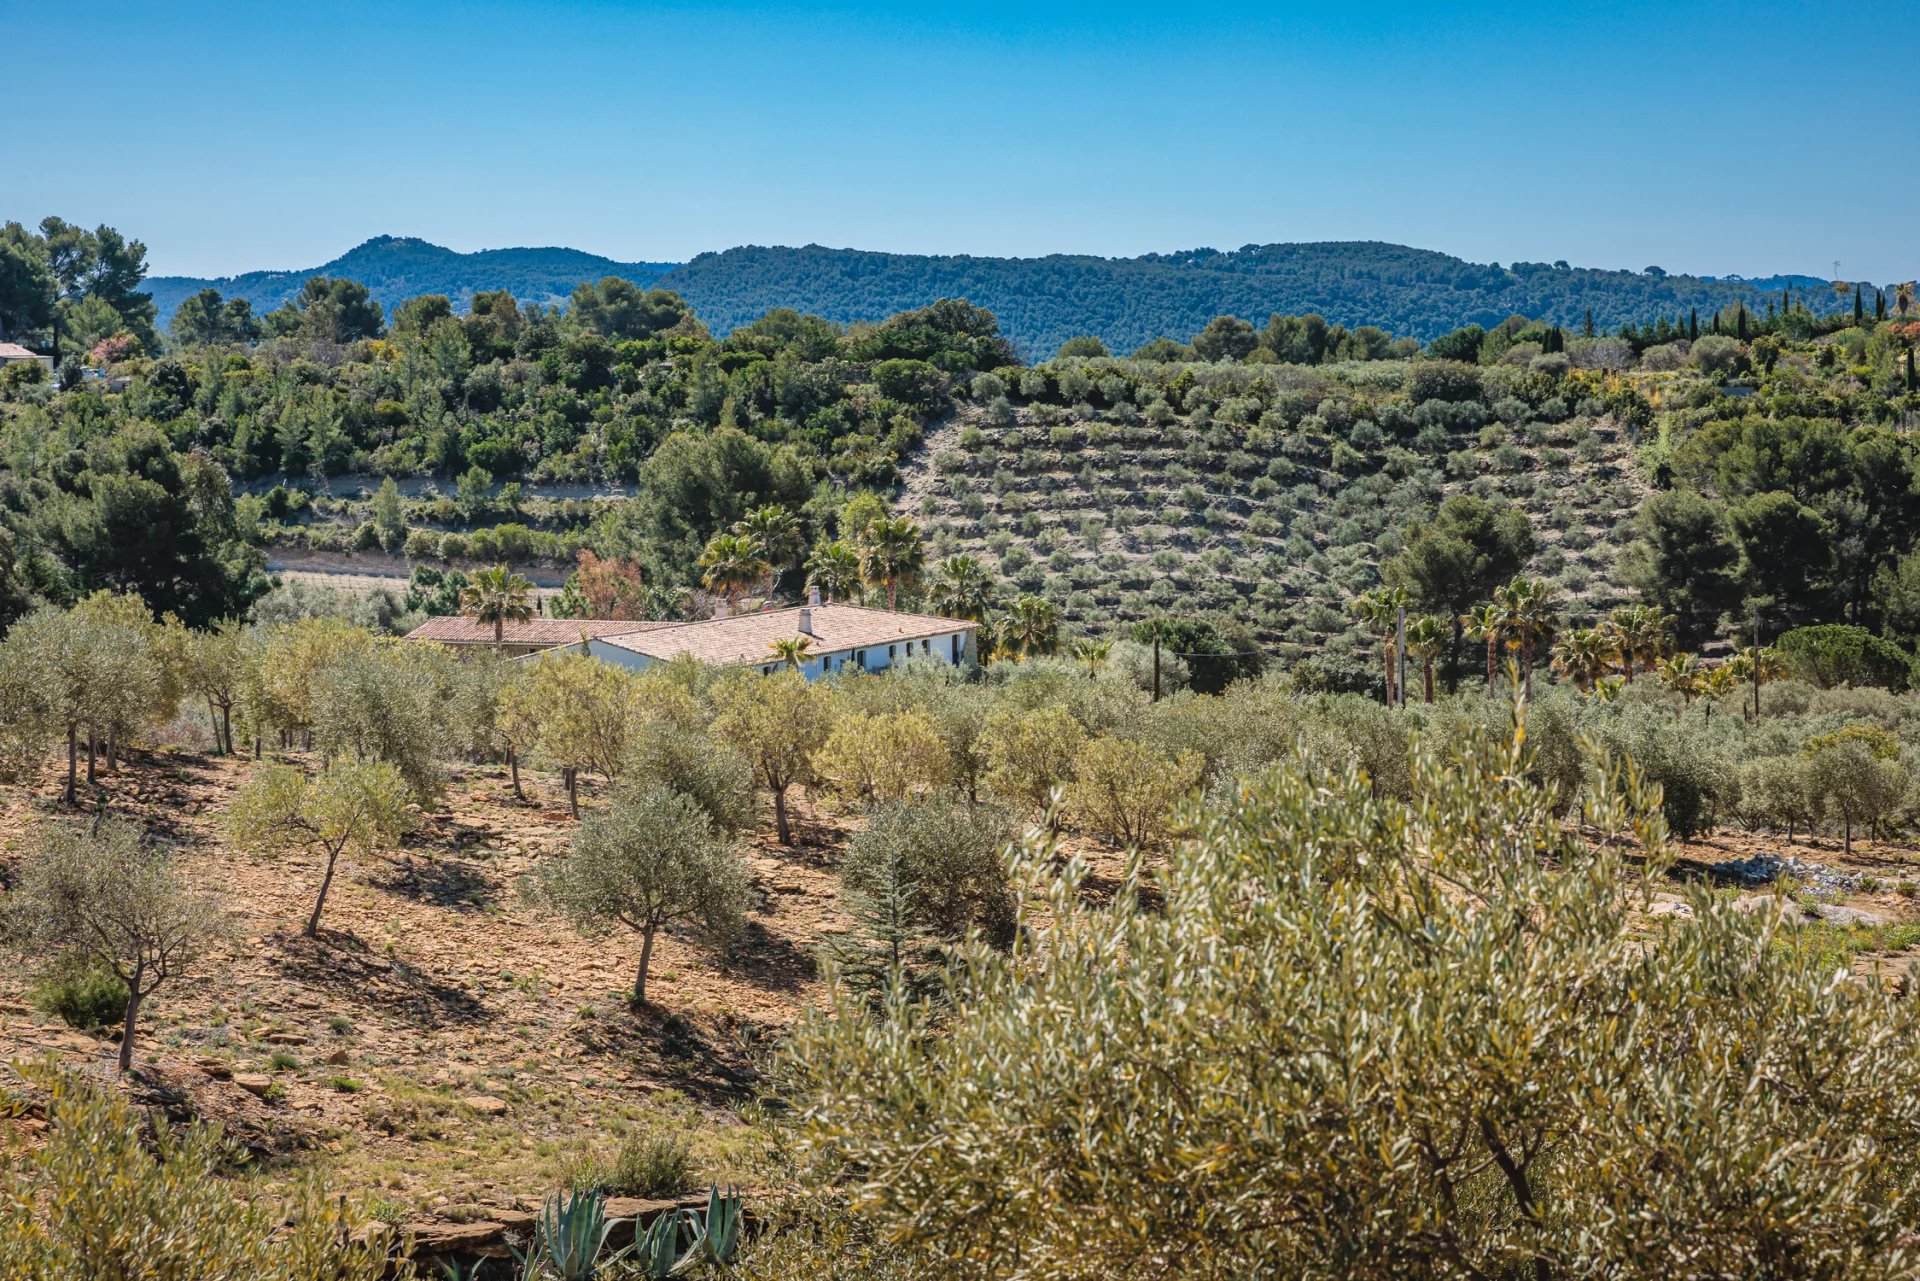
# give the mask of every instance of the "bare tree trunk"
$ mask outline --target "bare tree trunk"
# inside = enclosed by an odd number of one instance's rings
[[[207,701],[211,733],[214,741],[215,754],[222,754],[224,742],[221,725],[214,702],[210,697]]]
[[[1496,681],[1496,669],[1495,642],[1490,637],[1487,644],[1486,663],[1487,691],[1490,697],[1494,694]]]
[[[339,851],[336,849],[329,853],[323,878],[313,910],[304,932],[307,937],[317,937],[322,911],[336,870]]]
[[[635,1006],[647,1005],[646,986],[651,954],[655,937],[655,928],[649,927],[643,932],[643,946],[637,969],[633,999]]]
[[[119,1051],[118,1068],[122,1074],[131,1070],[137,1031],[137,1021],[140,1008],[144,998],[142,987],[144,968],[143,964],[136,964],[134,975],[129,984],[129,994],[125,1010],[121,1042]]]
[[[107,736],[106,745],[107,767],[110,772],[117,772],[119,766],[117,730],[110,730]]]
[[[90,785],[95,783],[97,775],[96,769],[98,750],[98,739],[90,728],[87,737],[87,755],[86,778]]]
[[[222,706],[222,726],[226,755],[231,756],[235,754],[230,706]]]
[[[568,796],[571,817],[577,820],[579,816],[577,778],[577,767],[567,767],[564,771],[564,778]]]
[[[786,803],[786,787],[773,789],[777,835],[781,844],[791,846],[792,842],[789,818]]]
[[[513,789],[516,797],[524,804],[527,800],[521,782],[518,765],[517,753],[513,747],[509,744],[506,753]]]
[[[1433,661],[1430,657],[1423,661],[1424,695],[1424,702],[1431,705],[1435,698]]]
[[[77,803],[77,726],[70,724],[67,731],[68,767],[64,799],[67,804]]]

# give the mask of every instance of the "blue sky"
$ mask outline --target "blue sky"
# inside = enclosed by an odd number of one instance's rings
[[[1920,275],[1920,147],[1900,108],[1920,3],[1772,4],[1175,5],[988,4],[897,7],[591,3],[57,4],[0,0],[1,218],[107,221],[146,241],[155,273],[213,274],[314,265],[377,233],[416,235],[460,249],[561,243],[623,259],[674,260],[739,244],[823,244],[910,252],[1130,254],[1294,240],[1385,239],[1492,261],[1565,259],[1583,265],[1756,275],[1784,271],[1888,281]]]

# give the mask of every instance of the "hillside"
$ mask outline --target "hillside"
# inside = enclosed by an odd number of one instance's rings
[[[1582,322],[1589,307],[1603,329],[1696,308],[1704,314],[1743,299],[1754,305],[1762,294],[1748,283],[1540,264],[1484,265],[1440,253],[1378,242],[1252,245],[1230,253],[1204,249],[1121,260],[1069,254],[1027,259],[884,254],[842,249],[745,247],[699,256],[657,282],[680,293],[717,333],[783,305],[844,322],[878,318],[943,297],[963,297],[996,313],[1004,330],[1030,358],[1048,355],[1069,337],[1093,333],[1117,351],[1129,351],[1156,337],[1189,338],[1216,315],[1233,314],[1261,321],[1269,315],[1316,313],[1350,327],[1366,323],[1427,340],[1469,322],[1490,326],[1516,313],[1572,327]]]
[[[444,294],[463,305],[475,292],[506,289],[523,301],[560,305],[578,282],[620,276],[645,287],[674,264],[618,261],[568,248],[510,248],[461,253],[412,237],[378,236],[332,260],[311,268],[253,272],[214,279],[180,276],[152,277],[143,286],[152,294],[163,327],[181,301],[204,288],[216,288],[223,296],[247,298],[260,315],[279,307],[294,296],[309,277],[351,278],[368,286],[376,300],[389,310],[406,298],[423,294]]]
[[[1092,334],[1123,353],[1157,337],[1189,338],[1217,315],[1236,314],[1260,322],[1271,314],[1317,313],[1348,327],[1369,324],[1426,340],[1470,322],[1490,327],[1516,313],[1569,327],[1583,324],[1589,309],[1601,329],[1694,311],[1703,315],[1744,300],[1757,312],[1789,288],[1819,311],[1831,304],[1824,282],[1786,276],[1753,282],[1527,263],[1478,264],[1436,252],[1377,242],[1251,245],[1232,252],[1203,249],[1126,259],[1076,255],[1016,258],[892,254],[822,247],[742,247],[700,255],[687,264],[624,263],[568,249],[504,249],[462,254],[412,238],[378,237],[330,262],[307,270],[260,272],[215,280],[164,276],[147,281],[164,323],[181,300],[204,286],[249,299],[258,313],[280,306],[313,274],[358,279],[389,309],[407,296],[440,292],[461,303],[475,291],[507,288],[522,300],[557,304],[581,281],[612,275],[678,292],[715,333],[722,334],[783,306],[843,323],[870,322],[944,298],[964,298],[993,312],[1024,357],[1041,359],[1073,335]]]
[[[1417,400],[1402,361],[1322,367],[1217,367],[1204,370],[1123,360],[1065,361],[1027,372],[1005,401],[968,404],[907,464],[902,506],[924,523],[934,555],[974,554],[1016,589],[1052,599],[1076,629],[1098,634],[1171,610],[1196,609],[1246,621],[1270,658],[1289,664],[1313,655],[1343,670],[1370,670],[1372,650],[1344,608],[1354,594],[1379,584],[1381,563],[1399,547],[1401,530],[1458,492],[1511,503],[1526,513],[1539,539],[1528,570],[1557,582],[1575,613],[1594,616],[1627,597],[1615,570],[1648,487],[1632,457],[1635,435],[1605,409],[1597,380],[1559,385],[1510,369],[1491,370],[1486,397],[1496,408]]]

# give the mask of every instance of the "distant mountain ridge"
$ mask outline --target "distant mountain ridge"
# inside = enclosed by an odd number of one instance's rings
[[[413,237],[377,236],[328,262],[309,269],[253,272],[224,278],[168,276],[148,278],[143,287],[152,293],[163,325],[184,298],[210,286],[226,297],[246,297],[260,314],[278,308],[299,292],[305,281],[314,276],[351,278],[365,284],[388,311],[406,298],[429,293],[445,294],[463,307],[473,293],[508,288],[518,299],[550,305],[563,303],[579,282],[616,275],[646,286],[677,263],[623,262],[573,249],[557,247],[496,249],[462,253]]]
[[[444,293],[461,305],[476,291],[505,288],[527,302],[560,303],[578,282],[611,275],[679,292],[708,326],[721,335],[780,306],[847,323],[875,320],[946,297],[961,297],[993,311],[1025,356],[1045,358],[1069,337],[1092,333],[1120,352],[1161,336],[1187,340],[1217,314],[1236,314],[1261,324],[1270,313],[1317,312],[1348,327],[1369,324],[1426,340],[1470,322],[1490,326],[1516,313],[1577,328],[1588,316],[1604,330],[1697,310],[1702,316],[1742,300],[1760,312],[1786,288],[1818,311],[1845,305],[1816,277],[1788,275],[1748,280],[1569,267],[1558,263],[1478,264],[1435,251],[1373,241],[1251,245],[1232,251],[1201,249],[1128,258],[1064,255],[1030,258],[912,255],[832,248],[747,246],[699,255],[689,263],[625,263],[567,248],[523,248],[460,253],[416,239],[382,236],[310,271],[256,272],[217,281],[165,276],[148,281],[164,321],[183,298],[205,286],[250,299],[260,312],[280,306],[312,275],[347,276],[364,282],[386,307],[420,293]]]

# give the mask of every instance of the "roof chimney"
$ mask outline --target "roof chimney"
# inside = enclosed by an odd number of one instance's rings
[[[816,607],[821,605],[821,592],[818,584],[810,584],[808,588],[808,605]]]
[[[809,636],[814,635],[812,620],[812,608],[802,607],[799,612],[798,619],[798,630],[801,634]]]

